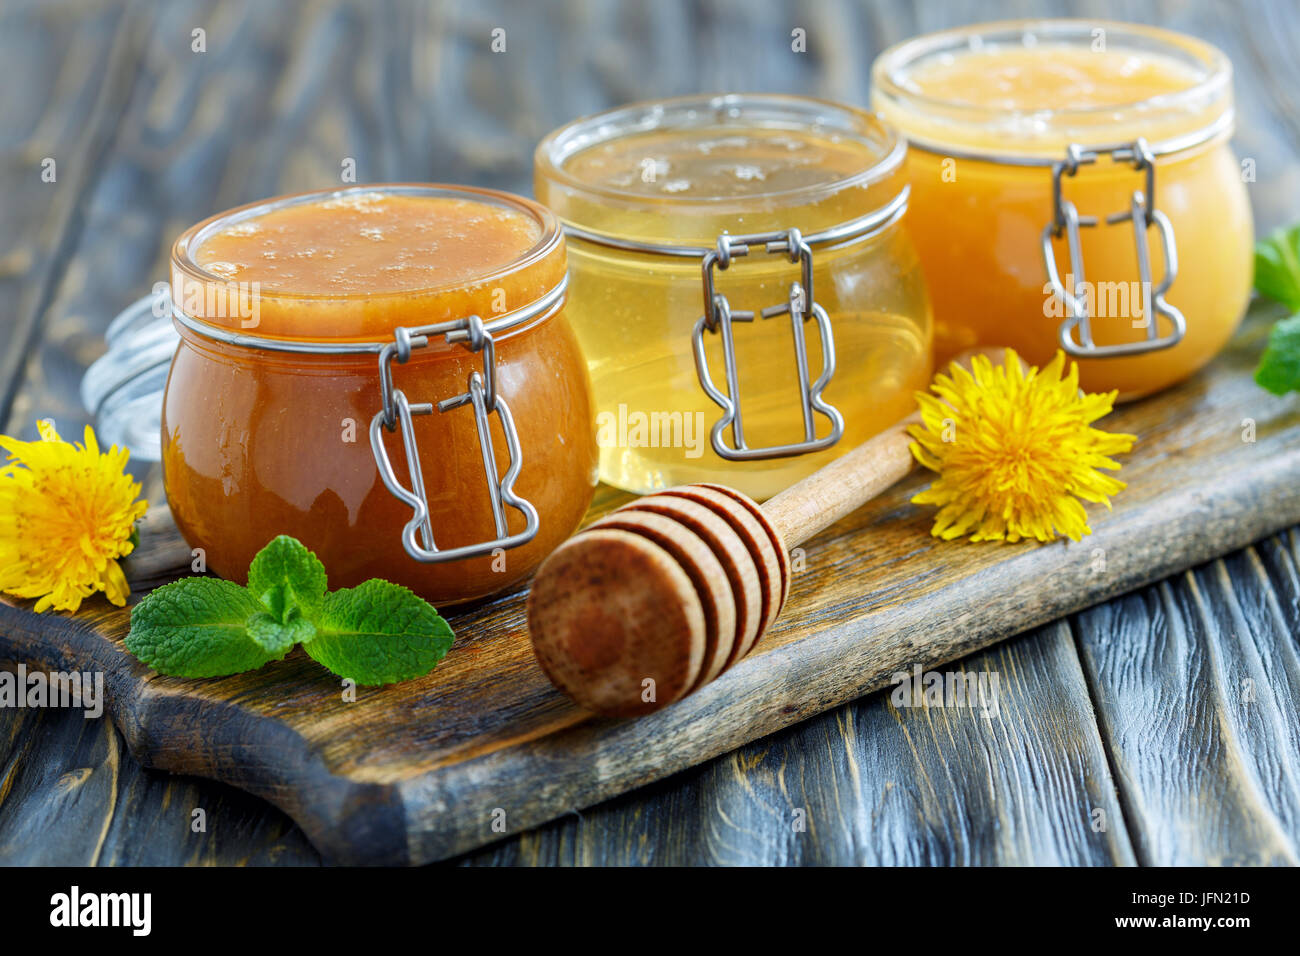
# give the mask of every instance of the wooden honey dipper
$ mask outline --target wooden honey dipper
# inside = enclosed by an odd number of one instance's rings
[[[904,420],[759,506],[742,492],[717,484],[688,484],[642,497],[604,516],[563,544],[539,567],[528,600],[529,627],[537,660],[553,683],[582,707],[606,715],[627,716],[655,711],[712,680],[747,654],[780,613],[788,594],[790,579],[789,549],[817,534],[905,476],[913,466]],[[654,680],[653,695],[646,694],[646,679]]]
[[[529,625],[536,659],[553,684],[584,708],[613,717],[651,713],[707,684],[749,652],[778,616],[788,595],[790,579],[789,549],[816,535],[907,475],[914,465],[906,428],[920,419],[915,413],[760,505],[739,491],[717,484],[688,484],[642,497],[597,520],[553,552],[537,571],[528,600]],[[996,364],[1004,359],[1001,349],[981,352]],[[956,359],[969,367],[971,352]]]
[[[582,707],[608,716],[629,716],[655,711],[707,684],[749,652],[778,616],[788,595],[790,579],[788,551],[838,521],[907,475],[914,465],[906,428],[920,419],[915,413],[760,505],[741,492],[718,484],[688,484],[642,497],[597,520],[553,552],[537,571],[528,600],[529,624],[536,660],[553,683]],[[1005,356],[1001,349],[982,352],[997,365]],[[956,360],[969,368],[970,352]]]

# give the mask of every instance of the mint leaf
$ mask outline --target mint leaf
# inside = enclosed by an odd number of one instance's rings
[[[1258,292],[1283,304],[1292,312],[1300,312],[1300,225],[1287,230],[1280,230],[1256,244],[1254,285]]]
[[[1292,316],[1276,323],[1271,330],[1267,345],[1255,374],[1255,382],[1273,394],[1282,395],[1294,390],[1300,390],[1300,316]]]
[[[315,628],[311,621],[298,616],[295,609],[291,622],[282,623],[272,615],[264,612],[253,615],[248,621],[246,626],[249,637],[267,651],[284,655],[297,644],[310,641],[315,636]]]
[[[295,538],[280,534],[260,550],[251,563],[248,574],[248,589],[278,622],[289,625],[296,611],[301,618],[313,619],[318,613],[327,590],[327,577],[324,567],[318,558]]]
[[[249,587],[209,577],[190,577],[155,590],[133,610],[126,649],[160,673],[185,677],[214,677],[252,670],[284,657],[295,645],[302,644],[310,656],[340,676],[368,685],[392,683],[427,674],[453,644],[453,632],[432,606],[406,588],[375,578],[357,587],[328,594],[325,569],[317,557],[294,538],[280,534],[258,553],[249,568]]]
[[[132,610],[130,631],[125,643],[131,653],[159,673],[183,677],[217,677],[257,669],[269,662],[283,658],[289,648],[269,649],[250,637],[246,624],[253,616],[265,613],[261,604],[247,590],[232,582],[208,577],[190,577],[168,584],[152,592]]]
[[[380,579],[370,579],[357,587],[333,592],[326,597],[316,624],[316,636],[303,647],[311,657],[337,675],[366,686],[393,683],[427,674],[445,655],[454,640],[451,628],[432,606],[406,588]]]

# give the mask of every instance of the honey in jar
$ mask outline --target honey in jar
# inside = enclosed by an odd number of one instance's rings
[[[1242,317],[1251,286],[1253,233],[1242,168],[1229,147],[1233,114],[1230,63],[1208,43],[1165,30],[1114,23],[1067,21],[993,23],[919,37],[883,52],[873,67],[873,106],[909,140],[908,171],[913,191],[908,226],[924,264],[935,312],[938,357],[979,345],[1011,345],[1033,362],[1045,363],[1059,346],[1079,359],[1082,387],[1133,398],[1165,387],[1197,371],[1224,346]]]
[[[227,212],[189,229],[175,244],[172,257],[173,315],[182,340],[170,370],[163,407],[162,458],[168,501],[182,535],[203,554],[209,570],[241,582],[253,555],[276,534],[292,534],[320,556],[334,588],[377,577],[406,585],[439,605],[484,597],[521,580],[578,525],[595,488],[595,446],[586,367],[564,314],[566,267],[564,240],[554,217],[540,205],[501,193],[454,187],[393,185],[292,196]]]
[[[762,500],[908,414],[931,373],[931,320],[923,279],[912,244],[899,226],[907,207],[903,146],[894,133],[866,112],[818,100],[768,95],[726,95],[637,104],[576,121],[546,136],[536,152],[535,185],[538,198],[559,214],[568,231],[571,278],[569,315],[591,367],[602,480],[639,493],[688,482],[724,482]]]

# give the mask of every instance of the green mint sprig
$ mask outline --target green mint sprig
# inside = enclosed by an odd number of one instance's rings
[[[408,589],[377,578],[352,588],[328,592],[326,571],[316,555],[294,538],[280,534],[255,555],[249,569],[247,588],[212,577],[189,577],[158,588],[133,609],[126,648],[158,673],[189,678],[217,677],[253,670],[284,657],[300,643],[308,655],[337,675],[365,686],[394,683],[425,675],[445,656],[454,639],[451,628],[432,606]]]
[[[1300,313],[1300,281],[1300,225],[1287,230],[1281,230],[1256,244],[1254,286],[1259,293],[1281,303],[1293,314],[1275,324],[1271,330],[1267,345],[1255,373],[1256,383],[1278,396],[1300,389]]]

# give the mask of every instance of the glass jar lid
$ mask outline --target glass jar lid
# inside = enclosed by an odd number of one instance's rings
[[[179,341],[165,293],[143,297],[126,307],[110,324],[106,333],[108,351],[89,367],[82,378],[80,390],[83,405],[94,417],[97,437],[102,444],[129,448],[135,460],[159,461],[162,399],[169,367]]]

